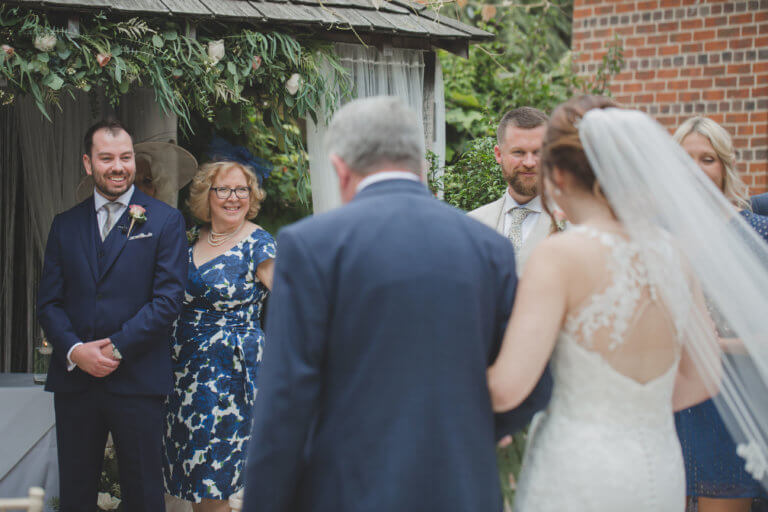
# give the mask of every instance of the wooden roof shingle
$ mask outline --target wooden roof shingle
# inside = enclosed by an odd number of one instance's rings
[[[493,35],[435,12],[422,4],[406,0],[13,0],[4,3],[15,3],[30,7],[87,11],[96,9],[125,14],[157,14],[198,19],[210,18],[214,19],[242,21],[278,28],[290,28],[291,24],[315,28],[317,33],[326,39],[344,40],[341,35],[348,36],[353,29],[357,37],[378,36],[392,38],[407,47],[408,40],[423,48],[433,45],[464,53],[468,43],[492,39]]]

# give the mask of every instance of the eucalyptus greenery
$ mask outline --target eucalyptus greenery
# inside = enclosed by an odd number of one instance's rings
[[[573,0],[457,0],[454,4],[441,0],[432,0],[444,14],[474,25],[495,35],[494,41],[470,46],[469,58],[464,59],[443,51],[439,54],[445,79],[447,139],[447,157],[450,162],[465,150],[469,141],[478,137],[493,136],[500,117],[508,110],[521,106],[533,106],[547,112],[580,91],[596,94],[607,94],[609,78],[618,73],[623,63],[620,44],[614,41],[594,77],[587,77],[577,74],[570,49]]]
[[[459,160],[443,173],[439,173],[434,154],[431,155],[430,187],[435,192],[442,192],[444,201],[462,210],[469,211],[498,199],[504,191],[506,185],[499,167],[495,159],[494,148],[497,140],[493,137],[480,137],[468,143],[468,147]]]
[[[87,19],[83,16],[76,31],[53,25],[46,13],[19,7],[0,6],[0,84],[5,81],[5,87],[0,89],[0,104],[12,103],[17,95],[30,94],[46,117],[48,105],[57,105],[62,94],[76,90],[102,89],[111,103],[117,106],[121,96],[136,88],[154,88],[157,102],[164,111],[178,115],[182,130],[191,131],[190,117],[195,113],[212,122],[222,107],[235,106],[248,113],[238,117],[245,123],[254,109],[259,111],[263,120],[280,138],[297,136],[294,132],[282,130],[292,119],[310,117],[315,120],[322,104],[333,105],[349,90],[347,76],[329,45],[277,32],[258,32],[245,26],[213,23],[192,28],[179,20],[147,17],[115,18],[100,12]],[[331,69],[331,76],[323,76],[321,68]]]

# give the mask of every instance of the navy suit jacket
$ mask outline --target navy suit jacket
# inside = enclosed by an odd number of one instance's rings
[[[280,231],[277,261],[247,465],[244,510],[264,512],[291,511],[485,511],[500,511],[502,507],[494,445],[498,436],[525,425],[534,412],[545,405],[552,381],[539,386],[522,408],[495,419],[486,382],[486,369],[496,356],[515,296],[516,277],[512,244],[489,228],[435,199],[422,184],[405,180],[392,180],[369,185],[343,208],[296,223]]]
[[[768,193],[756,195],[751,197],[751,205],[753,212],[759,215],[768,216]]]
[[[38,296],[38,318],[54,351],[45,389],[57,392],[83,391],[94,385],[104,385],[108,391],[124,394],[160,395],[170,392],[172,385],[169,337],[172,324],[180,311],[186,282],[188,257],[184,220],[177,210],[135,189],[130,203],[145,206],[147,222],[133,225],[129,241],[127,230],[131,220],[127,208],[101,247],[93,196],[55,217],[48,238]],[[66,355],[73,344],[110,337],[124,358],[117,370],[105,378],[95,378],[78,368],[67,372]]]

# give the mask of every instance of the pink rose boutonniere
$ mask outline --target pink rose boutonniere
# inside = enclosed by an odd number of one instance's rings
[[[566,229],[568,220],[565,214],[562,210],[555,209],[552,213],[555,224],[557,231],[563,231]]]
[[[135,223],[142,224],[147,221],[146,213],[146,209],[140,205],[134,204],[129,206],[129,214],[131,218],[131,223],[128,230],[127,237],[130,237],[131,232],[133,227]]]

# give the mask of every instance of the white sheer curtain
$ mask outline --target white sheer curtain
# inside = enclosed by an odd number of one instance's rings
[[[422,50],[398,49],[388,48],[386,52],[380,52],[376,47],[338,43],[335,48],[342,65],[350,72],[354,98],[360,98],[381,95],[393,95],[401,98],[423,118],[424,59]],[[310,173],[314,212],[319,213],[329,210],[341,204],[335,172],[329,162],[324,149],[324,140],[326,125],[321,111],[316,125],[310,118],[307,124],[307,146],[310,162]]]
[[[439,57],[435,57],[435,88],[434,92],[435,108],[435,120],[434,141],[432,150],[437,156],[438,175],[442,175],[445,164],[446,152],[446,140],[445,105],[444,86],[442,69]],[[438,196],[442,198],[442,191],[440,191]]]

